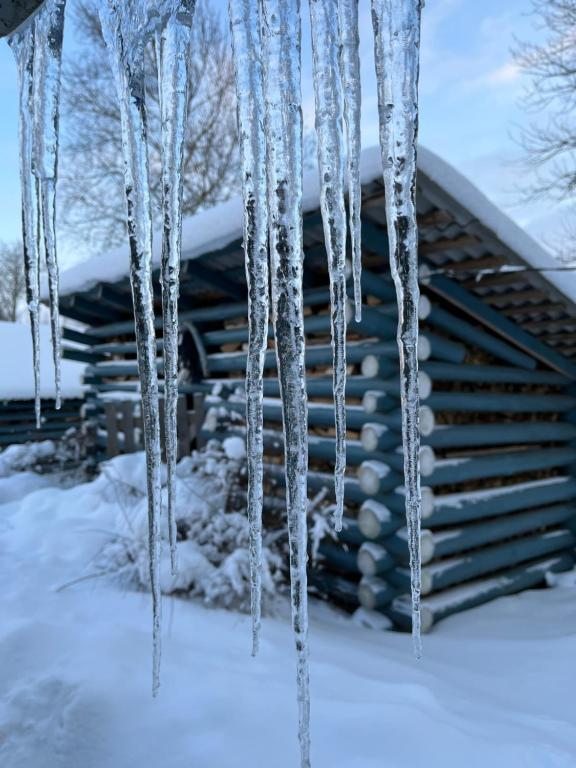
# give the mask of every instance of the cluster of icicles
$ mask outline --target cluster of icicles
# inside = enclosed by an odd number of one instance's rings
[[[261,615],[263,468],[263,370],[271,303],[283,413],[293,627],[296,641],[301,766],[310,766],[307,599],[307,409],[303,304],[301,45],[300,0],[228,0],[235,66],[244,207],[244,242],[248,296],[249,343],[246,390],[253,654],[258,650]],[[161,455],[152,277],[152,225],[148,167],[144,64],[145,47],[152,40],[156,53],[162,136],[163,237],[161,270],[163,315],[165,419],[169,533],[172,568],[177,570],[173,488],[176,462],[176,431],[179,267],[181,248],[182,163],[186,120],[188,71],[195,0],[103,0],[98,9],[120,104],[130,255],[130,264],[146,452],[148,489],[150,574],[153,608],[153,693],[159,686],[160,644],[159,532],[161,508]],[[420,652],[420,511],[417,358],[418,319],[417,240],[415,205],[417,102],[421,0],[371,0],[391,273],[395,282],[399,308],[399,341],[407,518],[412,576],[413,634],[417,656]],[[360,62],[357,0],[309,0],[321,205],[330,284],[336,441],[334,525],[341,530],[344,496],[347,278],[346,250],[349,229],[356,319],[361,320]],[[22,205],[27,298],[32,325],[37,417],[40,422],[38,335],[40,252],[44,249],[48,272],[58,402],[60,344],[54,223],[57,156],[59,82],[65,0],[46,0],[39,13],[9,39],[19,68]]]

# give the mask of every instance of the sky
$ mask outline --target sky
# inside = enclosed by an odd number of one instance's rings
[[[530,0],[481,0],[427,0],[423,13],[420,94],[420,142],[452,164],[529,232],[546,243],[559,217],[558,207],[543,203],[524,205],[518,204],[518,186],[530,180],[515,165],[520,152],[513,134],[531,119],[520,103],[526,80],[514,64],[511,52],[515,36],[523,40],[537,40],[539,32],[530,13]],[[13,56],[3,39],[0,43],[0,154],[2,161],[0,180],[0,241],[14,241],[20,236],[17,124],[17,84]],[[360,0],[363,107],[363,146],[377,143],[377,110],[369,0]],[[303,103],[305,124],[311,130],[314,122],[309,28],[305,20],[303,28]],[[88,255],[71,251],[62,238],[60,244],[62,266],[68,266]],[[225,13],[225,0],[209,0]],[[303,1],[303,18],[306,19],[306,5]]]

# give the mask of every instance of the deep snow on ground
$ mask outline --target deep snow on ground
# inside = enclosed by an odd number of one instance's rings
[[[265,620],[259,658],[250,658],[250,623],[248,617],[173,598],[165,600],[162,687],[158,700],[151,700],[150,603],[147,594],[126,591],[100,578],[57,589],[91,571],[91,564],[114,528],[118,510],[103,478],[65,490],[56,479],[21,473],[0,480],[0,767],[13,768],[297,768],[294,643],[286,616]],[[575,652],[576,644],[576,591],[563,587],[503,599],[442,623],[425,640],[423,661],[414,661],[408,635],[362,629],[324,606],[313,605],[311,626],[312,752],[314,768],[500,768],[573,768],[576,764]]]

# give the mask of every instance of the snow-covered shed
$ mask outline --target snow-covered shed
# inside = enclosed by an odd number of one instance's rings
[[[571,568],[574,563],[576,495],[575,463],[576,279],[495,207],[471,183],[433,153],[420,148],[417,198],[421,265],[421,411],[423,504],[422,577],[425,628],[447,615],[499,596],[543,583],[547,572]],[[403,525],[402,469],[394,293],[388,269],[384,197],[378,149],[367,149],[362,156],[363,207],[362,214],[364,309],[362,323],[349,322],[347,520],[339,541],[324,540],[310,577],[318,590],[345,605],[385,612],[399,627],[409,625],[407,550]],[[231,394],[242,382],[247,336],[241,200],[234,199],[184,222],[180,313],[183,329],[193,328],[183,360],[195,359],[194,374],[181,384],[183,394],[209,390],[220,384],[217,403],[224,412],[242,414],[243,401]],[[65,331],[65,337],[78,346],[65,355],[88,362],[85,376],[93,415],[105,427],[101,403],[108,393],[136,393],[136,366],[127,247],[77,266],[62,275],[61,313],[86,324],[85,331]],[[304,204],[305,292],[310,439],[310,493],[332,486],[330,474],[334,451],[327,272],[316,174],[306,178]],[[282,495],[283,473],[277,457],[282,450],[280,404],[272,337],[267,362],[266,394],[267,508],[272,516]],[[156,279],[157,327],[161,337],[160,286]],[[227,427],[227,433],[242,434],[242,424]],[[158,262],[161,238],[156,239],[155,257]]]
[[[20,323],[0,322],[0,353],[2,357],[0,380],[0,449],[6,445],[61,437],[70,427],[80,425],[80,410],[83,399],[83,389],[82,380],[84,365],[77,361],[63,360],[61,374],[62,406],[60,410],[55,410],[55,398],[54,369],[49,325],[40,325],[40,390],[42,410],[41,429],[36,429],[34,407],[34,379],[31,335],[29,326]]]

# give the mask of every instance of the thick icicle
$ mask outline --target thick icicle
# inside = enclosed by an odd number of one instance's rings
[[[23,244],[26,288],[26,299],[30,318],[33,354],[33,364],[35,388],[35,412],[37,429],[41,426],[40,376],[39,303],[40,288],[39,283],[38,204],[38,192],[37,183],[32,171],[33,126],[32,122],[34,49],[34,33],[33,24],[29,24],[23,29],[17,31],[8,39],[16,60],[19,80],[19,122],[20,166]]]
[[[261,53],[261,22],[259,4],[251,0],[229,0],[229,13],[235,65],[238,118],[242,168],[244,209],[244,242],[248,299],[249,340],[246,379],[247,453],[248,485],[248,513],[250,536],[251,607],[252,613],[252,655],[258,652],[261,618],[263,471],[263,371],[269,319],[268,221],[267,205],[265,115]]]
[[[335,469],[335,495],[336,501],[334,517],[336,530],[340,531],[342,527],[344,496],[344,476],[346,465],[346,421],[345,398],[346,372],[346,215],[344,195],[344,147],[343,124],[344,100],[341,81],[339,56],[340,42],[338,18],[338,0],[309,0],[311,23],[313,58],[313,77],[314,83],[320,183],[320,200],[329,273],[331,301],[331,322],[336,444]]]
[[[361,321],[362,296],[361,285],[361,193],[360,170],[361,134],[361,88],[358,19],[358,0],[338,0],[338,7],[340,34],[340,58],[341,72],[344,94],[344,112],[347,134],[347,178],[350,234],[351,242],[355,313],[356,323]]]
[[[175,472],[177,460],[178,345],[178,307],[181,246],[183,180],[182,171],[188,100],[188,65],[190,50],[191,30],[196,0],[182,0],[162,31],[157,32],[155,43],[158,72],[159,97],[161,116],[163,219],[162,263],[161,267],[162,281],[165,419],[165,450],[167,470],[168,522],[172,573],[177,572],[177,536],[175,514]]]
[[[32,162],[39,189],[39,205],[38,218],[41,223],[48,278],[53,359],[55,372],[56,408],[61,408],[61,341],[58,288],[59,279],[56,247],[55,210],[58,148],[60,78],[65,9],[65,0],[47,0],[32,22],[34,34],[33,133],[33,151]]]
[[[402,418],[407,521],[411,572],[413,640],[416,656],[421,656],[420,621],[421,564],[420,551],[420,508],[418,360],[417,356],[419,288],[418,284],[417,229],[415,196],[416,192],[416,165],[418,113],[418,89],[421,0],[371,0],[375,43],[375,56],[380,122],[380,139],[386,199],[387,230],[389,239],[391,272],[395,283],[399,310],[398,340],[401,372]]]
[[[159,522],[161,506],[161,485],[160,474],[161,460],[158,397],[158,386],[151,263],[152,251],[152,231],[147,152],[147,124],[145,104],[144,46],[149,34],[148,2],[144,0],[106,0],[99,7],[103,34],[108,50],[119,98],[124,159],[130,250],[130,275],[133,298],[138,361],[140,378],[147,472],[149,532],[150,577],[153,607],[153,694],[157,693],[159,685],[161,630],[161,599],[159,583]]]
[[[304,351],[305,346],[302,289],[303,265],[302,220],[302,121],[301,98],[301,25],[299,0],[263,0],[263,32],[266,121],[272,298],[279,380],[283,410],[287,507],[289,536],[292,615],[297,655],[297,677],[301,766],[306,768],[310,765],[308,629],[307,600],[307,467],[308,463],[307,406]]]

